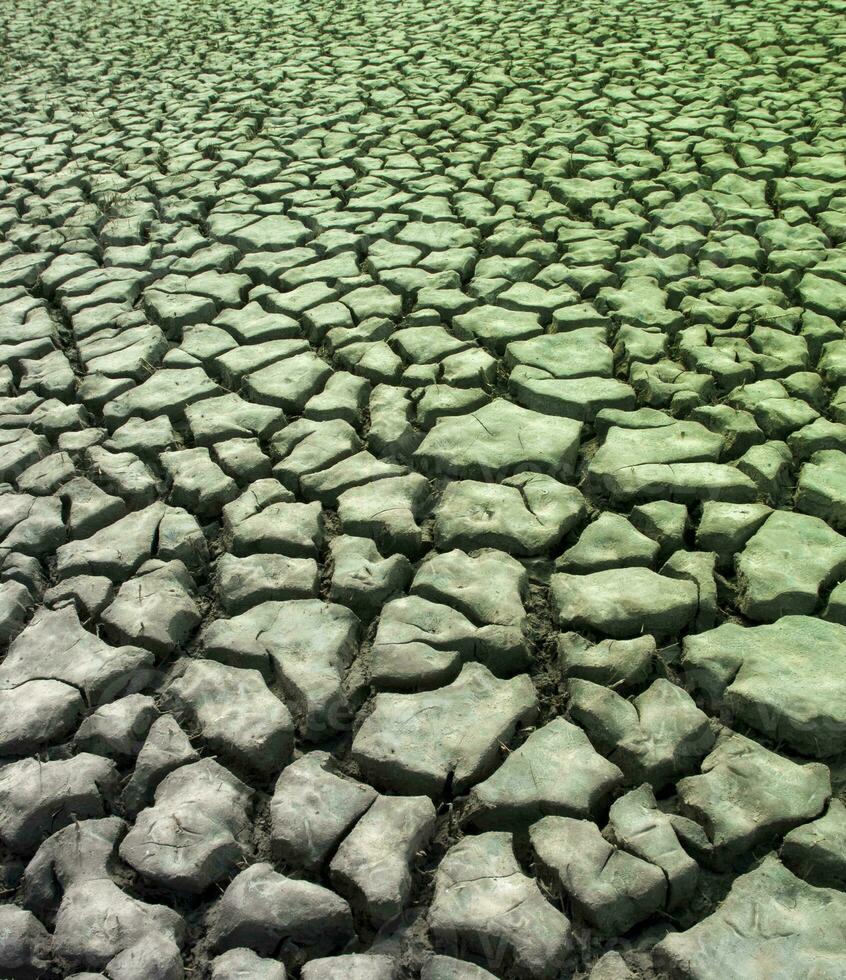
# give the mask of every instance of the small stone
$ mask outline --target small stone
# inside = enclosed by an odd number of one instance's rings
[[[455,335],[461,339],[480,341],[483,346],[495,354],[502,355],[510,342],[538,336],[543,332],[538,315],[532,312],[505,309],[495,306],[479,306],[470,312],[456,316],[453,320]]]
[[[281,946],[298,948],[312,956],[330,953],[355,938],[352,916],[347,902],[327,889],[307,881],[292,879],[278,873],[268,863],[257,863],[241,872],[229,885],[213,912],[209,937],[212,950],[218,952],[244,947],[263,955],[273,955]]]
[[[559,634],[557,641],[558,666],[565,676],[579,678],[615,689],[627,688],[639,684],[649,676],[657,656],[657,648],[653,636],[646,635],[626,640],[607,639],[594,644],[575,632]]]
[[[630,971],[623,958],[619,953],[612,951],[602,956],[594,965],[587,980],[635,980],[635,974]]]
[[[448,605],[434,602],[413,595],[391,601],[383,608],[370,654],[371,679],[377,688],[384,690],[416,690],[441,686],[456,678],[465,660],[474,659],[483,663],[496,674],[508,675],[525,667],[525,646],[522,635],[509,628],[494,626],[477,627],[462,613]]]
[[[796,508],[804,513],[813,515],[822,519],[839,532],[846,532],[846,454],[839,450],[824,450],[816,453],[800,470],[795,501]]]
[[[126,580],[148,559],[155,557],[163,561],[179,559],[192,574],[204,572],[208,559],[208,548],[202,532],[195,519],[184,510],[156,502],[140,511],[133,512],[101,529],[83,540],[73,541],[57,549],[57,574],[60,579],[79,574],[103,575],[117,582]]]
[[[579,629],[583,628],[620,639],[635,637],[645,631],[661,638],[680,632],[695,618],[698,606],[698,591],[693,583],[669,578],[642,567],[625,569],[611,569],[586,575],[557,574],[552,576],[551,583],[555,611],[559,623]]]
[[[25,869],[22,884],[22,892],[25,906],[36,912],[50,922],[62,899],[63,894],[72,884],[109,877],[116,867],[117,846],[128,828],[122,819],[115,817],[77,821],[51,835],[42,844]]]
[[[232,438],[212,446],[212,454],[215,461],[227,475],[231,477],[242,487],[257,480],[271,477],[271,462],[262,450],[257,438]]]
[[[689,521],[687,508],[682,504],[660,500],[634,507],[629,518],[635,528],[658,543],[659,547],[659,560],[678,550],[683,548]]]
[[[787,442],[794,458],[799,462],[804,462],[812,458],[814,454],[821,451],[846,450],[846,426],[841,422],[832,422],[824,418],[820,418],[789,435]]]
[[[769,503],[777,503],[783,498],[791,483],[792,456],[785,442],[771,441],[760,445],[752,446],[736,463],[737,468],[751,478],[756,485],[761,497]]]
[[[360,420],[362,413],[367,405],[371,387],[365,379],[342,371],[337,371],[330,376],[323,391],[311,397],[304,407],[303,413],[304,417],[321,421],[333,419],[342,419],[353,426]]]
[[[576,488],[565,485],[544,474],[521,473],[506,479],[499,485],[472,481],[458,481],[448,483],[435,514],[435,541],[439,549],[460,548],[469,551],[482,547],[497,548],[513,555],[535,555],[544,553],[554,546],[567,534],[586,519],[586,504],[583,496]]]
[[[83,753],[66,760],[45,762],[30,758],[9,764],[0,771],[0,839],[13,853],[30,854],[52,833],[75,820],[103,816],[109,803],[116,797],[117,775],[114,763],[98,756]]]
[[[25,432],[13,443],[8,443],[0,447],[0,480],[6,483],[11,482],[33,464],[49,455],[51,449],[49,441],[43,436],[30,432]],[[34,404],[39,403],[36,397]]]
[[[123,792],[122,801],[126,814],[132,817],[152,800],[154,791],[160,780],[170,772],[197,760],[199,755],[193,748],[188,738],[171,715],[165,714],[154,721],[136,760],[135,768]]]
[[[95,446],[86,451],[85,456],[89,469],[98,485],[109,494],[127,502],[134,508],[145,506],[157,499],[159,495],[159,484],[153,473],[138,457],[131,453],[111,453],[101,447]]]
[[[202,618],[195,597],[196,587],[192,577],[181,561],[163,562],[154,558],[143,564],[135,575],[121,586],[112,602],[102,614],[105,635],[115,642],[131,643],[149,650],[160,658],[170,655],[186,642]]]
[[[156,934],[146,935],[135,944],[122,950],[104,967],[109,980],[148,980],[153,977],[157,980],[182,980],[184,973],[181,953],[178,945],[169,937]]]
[[[348,729],[349,706],[343,684],[347,670],[356,656],[360,624],[356,616],[346,607],[314,599],[265,602],[229,620],[215,620],[203,634],[203,648],[206,656],[232,666],[258,669],[267,680],[276,678],[290,703],[299,728],[306,739],[321,740],[330,732]]]
[[[536,882],[524,875],[514,855],[511,835],[503,832],[491,832],[465,838],[450,848],[435,873],[435,891],[428,915],[429,930],[435,948],[451,954],[476,954],[499,971],[504,958],[513,964],[516,975],[534,980],[550,980],[558,975],[572,946],[571,926],[566,917],[547,902]]]
[[[405,465],[381,461],[367,451],[361,451],[338,461],[324,469],[303,475],[299,481],[300,493],[308,500],[319,500],[325,507],[337,509],[340,497],[348,490],[364,487],[375,489],[385,480],[401,478],[409,474]]]
[[[109,400],[103,410],[103,418],[109,429],[114,430],[133,416],[148,420],[164,414],[173,422],[179,422],[184,418],[186,407],[202,399],[225,393],[209,379],[201,368],[180,369],[159,369],[149,379]]]
[[[211,962],[211,980],[286,980],[287,974],[283,964],[275,960],[259,956],[251,950],[244,948],[235,948],[214,958]]]
[[[687,417],[692,421],[699,422],[711,430],[720,434],[723,440],[722,460],[734,460],[741,456],[751,448],[765,441],[765,437],[750,411],[732,408],[727,404],[697,406]],[[728,385],[734,384],[741,375],[753,375],[746,363],[730,360],[726,366],[735,377],[730,380],[726,377]]]
[[[78,575],[62,580],[44,593],[44,605],[50,608],[58,608],[64,605],[73,604],[80,619],[86,621],[95,619],[107,608],[113,597],[114,589],[112,582],[104,576],[94,576]]]
[[[812,885],[843,890],[846,883],[846,807],[840,800],[832,799],[826,813],[818,819],[798,827],[788,833],[781,846],[780,855],[782,861],[792,872]]]
[[[846,627],[812,617],[786,616],[769,625],[746,628],[727,622],[716,629],[683,639],[683,664],[690,689],[702,696],[712,708],[719,706],[731,716],[778,742],[784,742],[803,754],[819,757],[839,754],[846,745],[846,682],[838,668],[846,635]]]
[[[658,678],[646,691],[629,701],[609,689],[584,680],[574,679],[569,682],[571,717],[586,729],[594,744],[634,782],[648,781],[658,791],[678,777],[694,770],[713,745],[715,739],[707,718],[684,690],[663,678]]]
[[[126,894],[109,877],[74,882],[66,890],[57,914],[54,936],[54,948],[57,955],[74,967],[95,970],[103,969],[117,955],[142,943],[152,944],[162,942],[179,947],[185,937],[185,925],[180,915],[165,906],[145,903]]]
[[[204,519],[212,519],[218,516],[224,505],[235,499],[239,493],[237,485],[211,458],[209,450],[203,446],[191,449],[178,450],[161,454],[160,462],[169,479],[169,501],[175,506],[182,507]]]
[[[46,746],[60,742],[73,732],[86,707],[82,696],[77,688],[57,680],[43,679],[32,679],[11,688],[0,691],[0,756],[18,756],[34,754],[40,751]]]
[[[735,561],[738,585],[737,607],[749,618],[758,621],[772,621],[786,615],[811,615],[820,603],[820,593],[846,574],[846,538],[833,530],[819,518],[786,511],[774,511],[748,542]]]
[[[266,773],[276,771],[289,760],[293,749],[293,721],[286,705],[269,690],[259,671],[229,666],[212,660],[191,660],[187,662],[183,673],[170,683],[165,693],[165,700],[188,716],[212,751],[246,769]]]
[[[74,453],[87,449],[92,445],[101,443],[107,436],[107,430],[94,427],[75,431],[71,430],[59,434],[57,441],[58,449],[63,452]]]
[[[786,440],[795,431],[811,423],[820,417],[819,413],[802,398],[780,397],[764,397],[749,406],[759,426],[769,440]]]
[[[67,522],[70,537],[74,539],[85,538],[123,517],[126,512],[126,504],[121,498],[112,496],[84,477],[78,477],[61,486],[59,496],[68,513]]]
[[[703,504],[702,513],[696,535],[696,545],[704,551],[711,551],[717,554],[719,566],[724,569],[731,567],[735,555],[742,551],[745,544],[767,519],[772,512],[772,508],[762,503],[737,504],[713,501],[708,501]]]
[[[490,401],[490,396],[480,388],[452,388],[448,385],[434,384],[425,387],[417,400],[416,407],[417,425],[424,429],[430,429],[440,418],[465,414],[475,411]]]
[[[212,323],[231,335],[235,342],[246,345],[270,340],[301,336],[301,329],[297,321],[284,315],[266,312],[258,302],[252,301],[239,308],[227,309],[219,314]],[[245,255],[240,264],[244,269],[252,261],[259,264],[264,259],[276,273],[283,261],[279,253],[268,252]],[[287,258],[295,263],[315,256],[312,250],[292,248],[285,250]],[[261,272],[256,274],[261,282]]]
[[[422,434],[412,426],[413,410],[409,390],[387,384],[379,384],[373,390],[369,401],[370,425],[367,439],[368,445],[373,452],[383,457],[405,460],[417,447],[422,438]]]
[[[246,513],[224,510],[224,542],[234,555],[244,557],[256,554],[280,554],[300,558],[317,558],[323,542],[324,532],[322,508],[319,502],[305,503],[282,501],[274,501],[262,506],[257,504],[252,513]]]
[[[140,750],[152,724],[157,716],[155,701],[150,696],[135,694],[102,706],[86,718],[75,733],[74,744],[79,750],[109,757],[124,762],[134,759]]]
[[[374,617],[390,599],[404,592],[412,576],[412,567],[407,557],[395,554],[383,559],[373,540],[343,534],[330,540],[330,554],[333,562],[332,579],[329,594],[331,600],[348,606],[365,621]]]
[[[622,410],[633,410],[636,403],[636,392],[630,385],[616,379],[603,377],[589,377],[564,379],[551,377],[547,371],[532,367],[518,366],[511,373],[508,383],[509,391],[520,405],[547,415],[591,423],[599,411],[611,408]]]
[[[411,586],[412,593],[434,602],[442,602],[456,609],[479,626],[499,626],[511,628],[516,633],[514,646],[521,645],[527,617],[523,603],[528,596],[528,576],[522,565],[515,559],[503,552],[487,549],[477,551],[470,555],[456,549],[446,553],[436,554],[426,559],[418,568]]]
[[[395,797],[381,796],[375,800],[341,844],[330,865],[330,879],[335,889],[349,900],[353,908],[361,911],[372,924],[382,926],[396,918],[409,903],[412,885],[412,869],[416,854],[427,846],[435,830],[436,814],[434,806],[428,797]]]
[[[373,711],[365,720],[354,740],[351,754],[369,780],[397,792],[422,793],[439,798],[448,788],[455,793],[461,793],[490,774],[497,764],[500,744],[507,743],[518,725],[530,723],[537,713],[536,692],[527,674],[508,681],[497,680],[482,664],[465,664],[458,678],[450,685],[435,691],[412,694],[377,694]]]
[[[518,365],[525,365],[542,370],[553,378],[610,377],[613,370],[613,353],[605,342],[606,332],[602,327],[583,327],[568,331],[542,335],[529,340],[512,342],[508,345],[505,355],[505,367],[512,368]]]
[[[659,808],[651,787],[645,784],[616,800],[611,806],[609,814],[609,826],[614,842],[620,847],[658,867],[664,872],[668,883],[667,907],[670,911],[683,907],[693,896],[697,885],[699,869],[695,861],[687,854],[679,840],[670,817]]]
[[[682,814],[696,820],[706,829],[712,850],[696,857],[708,860],[720,868],[728,867],[734,859],[796,826],[819,816],[832,794],[828,768],[818,763],[797,764],[738,734],[731,733],[721,737],[710,755],[703,761],[700,774],[681,779],[677,785]]]
[[[299,414],[311,398],[323,389],[332,372],[328,364],[310,350],[273,363],[250,374],[243,380],[243,392],[248,399],[261,404],[279,408],[290,414]]]
[[[177,438],[170,419],[162,415],[152,419],[131,418],[116,430],[104,444],[104,448],[114,452],[128,452],[151,461],[157,460],[159,454],[176,446]]]
[[[693,631],[710,630],[716,623],[719,615],[716,573],[716,554],[712,552],[679,551],[672,554],[661,568],[660,573],[668,577],[691,582],[696,586],[698,593],[698,602],[696,615],[693,624]]]
[[[235,246],[241,251],[250,252],[257,250],[279,253],[297,246],[308,238],[308,231],[302,223],[280,214],[272,214],[260,216],[251,213],[245,214],[224,212],[211,215],[209,228],[214,238]]]
[[[3,508],[0,518],[0,534],[3,534],[2,553],[13,551],[36,557],[46,556],[66,541],[67,536],[62,517],[62,507],[59,498],[52,496],[43,497],[26,494],[5,493],[0,496]]]
[[[65,452],[54,453],[35,463],[17,477],[17,486],[22,492],[43,495],[53,493],[63,484],[67,482],[76,475],[75,468],[70,456]]]
[[[301,972],[302,980],[396,980],[399,976],[399,965],[391,956],[377,954],[350,954],[313,960],[304,966]]]
[[[260,438],[266,439],[285,426],[287,420],[284,412],[279,408],[249,402],[233,392],[218,397],[206,398],[187,407],[185,413],[189,429],[197,445],[213,447],[227,440]]]
[[[244,859],[250,855],[252,790],[210,758],[174,770],[160,782],[155,793],[155,805],[140,812],[134,825],[120,845],[120,856],[147,880],[155,885],[195,894],[201,893],[212,884],[232,875]]]
[[[0,556],[0,565],[3,580],[9,582],[15,582],[25,585],[31,595],[38,595],[45,589],[46,581],[42,566],[38,559],[34,557],[13,552]]]
[[[11,905],[5,905],[0,908],[0,974],[9,980],[35,980],[46,975],[50,969],[51,947],[51,937],[38,920],[32,913]]]
[[[21,582],[8,581],[0,583],[0,643],[6,645],[22,630],[35,603],[27,586]]]
[[[660,547],[657,543],[639,531],[624,517],[606,511],[583,531],[577,543],[562,554],[555,562],[556,569],[573,574],[585,574],[616,568],[634,566],[652,567]]]
[[[686,505],[692,505],[709,500],[722,500],[741,503],[753,501],[757,498],[757,489],[753,480],[734,467],[726,464],[703,462],[650,464],[621,468],[608,478],[610,499],[617,505],[668,498]]]
[[[222,607],[230,615],[240,614],[260,603],[274,599],[303,599],[315,597],[319,586],[319,570],[314,558],[292,558],[275,554],[258,554],[240,558],[225,553],[218,561],[216,571],[218,593]]]
[[[832,591],[829,595],[828,601],[822,618],[828,621],[837,623],[841,625],[846,625],[846,582],[840,582]]]
[[[612,935],[625,932],[663,907],[666,899],[667,882],[661,870],[656,866],[617,848],[603,838],[597,826],[589,821],[549,815],[535,824],[529,830],[531,845],[544,872],[570,897],[577,912],[593,926],[604,933]]]
[[[510,830],[524,827],[546,815],[560,815],[590,818],[600,811],[613,791],[622,783],[623,775],[619,768],[597,753],[582,730],[563,718],[557,718],[530,734],[526,741],[507,756],[503,764],[487,779],[471,789],[468,805],[468,819],[482,830]]]
[[[447,475],[462,479],[494,481],[524,470],[543,472],[560,479],[567,479],[572,475],[579,447],[581,424],[568,419],[554,418],[522,408],[502,399],[496,399],[471,414],[440,419],[415,452],[414,457],[419,466],[432,475]]]
[[[688,980],[702,980],[721,975],[761,979],[781,973],[785,977],[813,976],[816,971],[822,977],[834,979],[846,970],[846,957],[840,937],[846,924],[846,896],[837,891],[812,887],[793,875],[772,855],[768,855],[756,869],[735,879],[729,894],[712,914],[684,932],[670,934],[653,948],[653,961],[659,973]]]
[[[680,474],[692,464],[715,463],[719,457],[722,441],[720,436],[710,432],[699,423],[677,421],[665,415],[655,427],[643,429],[614,426],[608,430],[602,445],[591,460],[588,476],[595,489],[608,495],[613,499],[624,499],[636,493],[642,482],[650,467],[671,465]],[[674,481],[670,475],[666,485],[670,487]],[[666,491],[661,497],[668,499]]]
[[[371,787],[333,771],[331,755],[324,752],[311,752],[287,766],[277,780],[270,806],[271,818],[271,843],[275,857],[294,866],[314,870],[319,869],[344,837],[376,799],[377,793]]]
[[[436,955],[428,960],[424,966],[421,975],[421,980],[492,980],[494,974],[474,964],[448,956]]]
[[[337,510],[343,532],[347,534],[372,538],[380,550],[386,552],[397,552],[412,558],[418,555],[426,542],[424,531],[419,523],[429,498],[430,489],[428,480],[419,473],[410,473],[406,475],[384,479],[345,490],[338,498]]]
[[[214,358],[215,371],[219,374],[223,383],[231,390],[237,389],[247,374],[308,350],[308,343],[301,339],[269,340],[268,341],[234,346]]]

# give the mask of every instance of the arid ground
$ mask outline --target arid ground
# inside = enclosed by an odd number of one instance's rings
[[[841,0],[526,0],[148,0],[6,0],[0,12],[0,978],[97,980],[632,980],[844,980],[846,961],[846,4]]]

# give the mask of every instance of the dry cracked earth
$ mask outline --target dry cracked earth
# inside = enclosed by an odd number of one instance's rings
[[[841,980],[846,974],[846,296],[846,5],[841,1],[352,2],[20,0],[0,10],[0,640],[0,977],[132,980],[510,980],[677,978],[684,980]]]

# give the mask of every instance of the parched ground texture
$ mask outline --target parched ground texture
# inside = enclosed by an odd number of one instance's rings
[[[846,246],[846,3],[835,0],[353,2],[18,0],[0,8],[0,401],[0,887],[0,976],[126,980],[400,980],[683,978],[687,980],[834,980],[846,976]]]

